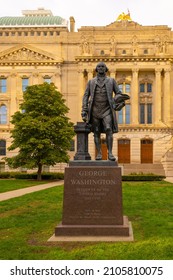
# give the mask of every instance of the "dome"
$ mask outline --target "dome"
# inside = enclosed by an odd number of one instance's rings
[[[64,19],[58,16],[21,16],[19,17],[0,17],[0,26],[39,26],[58,26],[67,25],[67,21]]]

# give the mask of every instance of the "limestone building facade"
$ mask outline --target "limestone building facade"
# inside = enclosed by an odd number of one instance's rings
[[[51,11],[41,8],[35,11],[23,11],[22,17],[0,17],[0,171],[9,170],[3,159],[4,156],[12,156],[8,149],[11,142],[10,133],[12,126],[10,122],[12,116],[19,108],[26,86],[53,81],[66,100],[66,104],[70,108],[69,117],[75,123],[81,121],[81,107],[83,94],[88,80],[94,77],[96,64],[100,61],[104,61],[109,69],[108,75],[116,79],[122,92],[130,95],[130,99],[123,110],[116,113],[119,125],[119,133],[114,134],[114,153],[118,158],[118,162],[122,167],[124,174],[135,172],[153,173],[164,174],[165,170],[170,174],[173,163],[172,159],[173,103],[173,31],[167,26],[143,26],[133,21],[130,17],[119,16],[114,22],[106,26],[84,26],[75,31],[75,19],[71,16],[69,21],[53,15]],[[89,137],[89,150],[92,160],[96,156],[92,133]],[[54,167],[44,167],[50,170],[63,170],[65,164]],[[103,134],[102,143],[104,156],[106,160],[105,137]],[[75,149],[69,152],[72,160],[75,153]]]

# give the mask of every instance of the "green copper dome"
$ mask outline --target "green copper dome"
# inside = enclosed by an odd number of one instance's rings
[[[58,16],[22,16],[20,17],[0,17],[0,26],[34,26],[47,25],[45,26],[53,25],[57,26],[58,25],[67,25],[67,21],[62,18]]]

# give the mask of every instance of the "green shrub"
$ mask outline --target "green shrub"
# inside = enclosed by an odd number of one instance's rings
[[[37,173],[31,173],[15,172],[0,172],[0,179],[9,179],[13,178],[18,179],[29,179],[36,180],[37,178]],[[57,180],[64,179],[64,173],[60,172],[55,172],[57,173],[52,172],[44,173],[43,171],[42,175],[42,179],[45,180]]]
[[[146,174],[131,174],[129,175],[123,175],[122,177],[122,181],[161,181],[166,178],[166,177],[162,175]]]
[[[0,175],[1,180],[2,179],[6,179],[11,178],[10,173],[11,172],[1,172]]]
[[[42,180],[51,180],[60,179],[64,179],[64,173],[59,172],[55,173],[47,172],[49,173],[42,173]],[[19,173],[15,175],[15,178],[18,179],[32,179],[36,180],[37,178],[37,173]]]

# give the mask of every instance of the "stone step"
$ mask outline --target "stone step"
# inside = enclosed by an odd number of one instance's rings
[[[162,164],[119,164],[119,165],[122,169],[122,175],[127,175],[133,173],[137,173],[137,174],[141,173],[145,174],[152,173],[157,175],[161,175],[165,176],[165,172]]]

